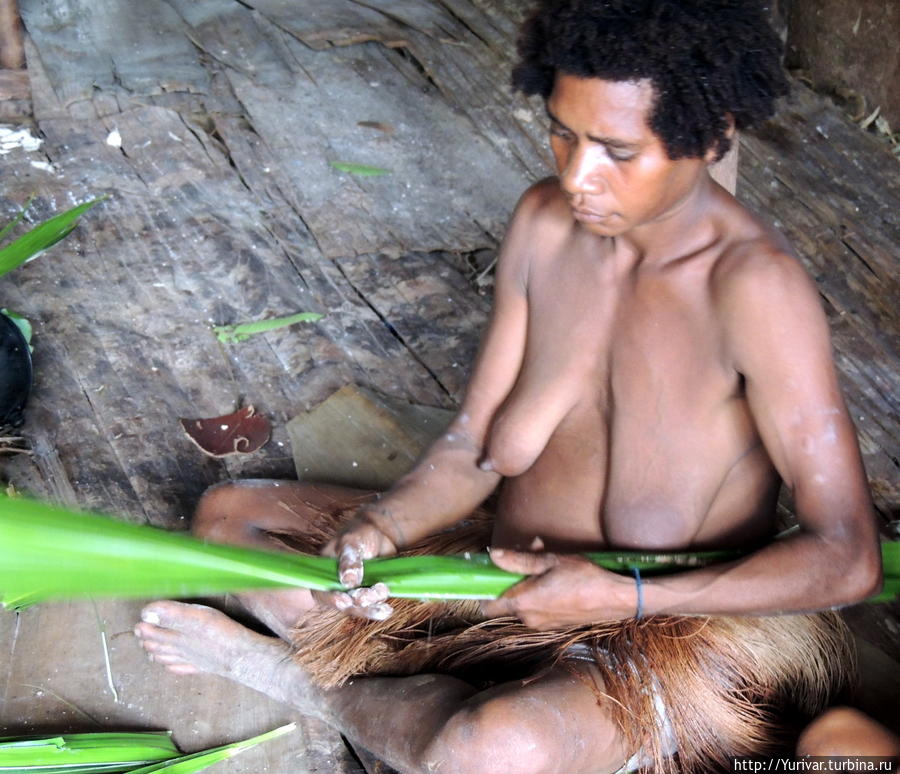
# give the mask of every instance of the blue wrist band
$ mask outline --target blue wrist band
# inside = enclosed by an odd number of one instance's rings
[[[644,608],[643,587],[640,571],[637,567],[633,567],[632,570],[636,583],[637,599],[636,611],[634,617],[637,621],[643,617]]]

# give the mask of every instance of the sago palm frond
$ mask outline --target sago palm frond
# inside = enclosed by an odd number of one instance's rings
[[[23,263],[32,259],[66,237],[75,227],[80,216],[105,198],[104,196],[89,201],[63,212],[34,227],[0,250],[0,277]],[[20,221],[30,203],[30,199],[14,220],[0,231],[0,238],[6,235],[13,226]]]
[[[93,596],[146,597],[187,597],[226,593],[259,588],[300,587],[323,591],[340,589],[335,559],[264,551],[244,547],[207,543],[190,536],[56,507],[25,498],[0,497],[0,601],[7,607],[21,608],[39,601]],[[495,567],[486,554],[466,556],[427,556],[374,559],[366,562],[366,583],[385,582],[394,596],[411,598],[494,599],[524,577]],[[648,574],[674,571],[737,558],[742,553],[729,550],[687,553],[605,552],[586,554],[594,563],[614,571],[627,572],[636,567]],[[884,543],[886,585],[881,598],[891,598],[900,592],[900,543]]]
[[[33,736],[0,738],[0,774],[95,774],[121,772],[136,774],[152,774],[159,771],[168,774],[193,774],[221,760],[231,757],[264,741],[278,737],[294,729],[296,725],[292,723],[245,740],[184,756],[175,746],[168,732],[141,732],[119,733],[111,732],[68,734],[47,737]]]

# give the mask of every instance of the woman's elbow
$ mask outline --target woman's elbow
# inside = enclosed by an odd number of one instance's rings
[[[853,558],[845,565],[846,569],[841,572],[840,582],[843,593],[846,597],[845,604],[856,604],[877,595],[883,589],[883,571],[880,544],[876,544],[874,548],[867,548],[861,557],[857,551]]]

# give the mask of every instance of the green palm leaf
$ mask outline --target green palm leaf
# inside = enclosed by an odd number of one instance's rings
[[[131,770],[131,774],[155,774],[155,772],[166,772],[166,774],[192,774],[225,759],[230,758],[246,750],[263,742],[283,735],[295,729],[295,724],[291,723],[284,726],[248,739],[197,753]]]
[[[70,734],[51,737],[30,737],[0,738],[0,773],[40,771],[44,774],[90,774],[94,772],[126,772],[141,766],[182,756],[167,732],[137,732],[133,733],[98,733]]]
[[[0,231],[0,241],[22,220],[28,208],[29,208],[35,197],[32,195],[27,201],[14,218],[5,226]]]
[[[212,544],[185,535],[50,506],[29,499],[0,497],[0,602],[7,607],[21,608],[40,601],[91,596],[172,597],[200,596],[260,588],[301,587],[317,590],[339,590],[335,559],[262,551],[243,547]],[[524,577],[497,568],[484,553],[468,556],[436,556],[375,559],[366,563],[366,583],[387,582],[394,597],[425,598],[495,598]],[[740,552],[716,551],[678,554],[649,555],[644,552],[606,552],[587,554],[590,559],[609,570],[625,572],[636,566],[646,573],[670,572],[735,558]],[[877,599],[890,599],[900,593],[900,543],[883,543],[886,589]]]
[[[64,238],[76,227],[79,217],[106,197],[99,197],[61,213],[36,226],[0,250],[0,277],[27,261],[35,257]],[[24,208],[16,218],[0,234],[5,234],[24,215]]]
[[[21,737],[0,739],[0,774],[99,774],[103,772],[129,772],[133,774],[153,774],[160,771],[169,774],[192,774],[263,742],[283,735],[295,729],[293,723],[245,740],[183,756],[171,740],[169,732],[101,733],[74,734],[51,737]]]

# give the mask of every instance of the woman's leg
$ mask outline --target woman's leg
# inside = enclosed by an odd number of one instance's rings
[[[358,678],[337,689],[319,690],[292,658],[286,640],[291,627],[316,603],[307,590],[255,591],[239,595],[243,604],[282,639],[259,635],[209,607],[161,601],[146,606],[135,632],[151,658],[177,674],[213,673],[250,686],[305,713],[319,717],[404,772],[454,774],[603,774],[617,770],[629,756],[608,710],[590,687],[592,666],[583,663],[574,668],[586,674],[577,676],[565,670],[554,670],[532,681],[509,683],[481,693],[463,681],[445,675]],[[342,517],[376,495],[370,492],[284,481],[247,481],[213,487],[203,496],[194,521],[194,533],[211,541],[276,549],[299,545],[308,549],[326,542]]]
[[[405,774],[608,774],[619,769],[630,755],[607,707],[590,684],[597,679],[591,664],[576,664],[577,675],[561,667],[534,679],[504,684],[480,693],[467,683],[445,675],[357,678],[336,689],[320,690],[291,658],[289,647],[282,640],[254,633],[212,608],[160,601],[147,606],[135,631],[151,658],[177,674],[212,673],[250,687],[328,723]]]
[[[885,727],[862,712],[853,708],[841,706],[829,709],[813,721],[802,733],[797,743],[797,754],[803,756],[880,756],[889,757],[900,756],[900,738]]]
[[[314,551],[332,536],[338,524],[365,502],[377,497],[377,493],[336,486],[261,479],[224,483],[210,488],[201,499],[192,523],[192,531],[196,536],[213,542],[251,546],[268,550],[287,550],[294,548],[308,552]],[[245,592],[237,596],[246,609],[280,637],[287,639],[290,630],[315,603],[311,592],[305,589]]]

